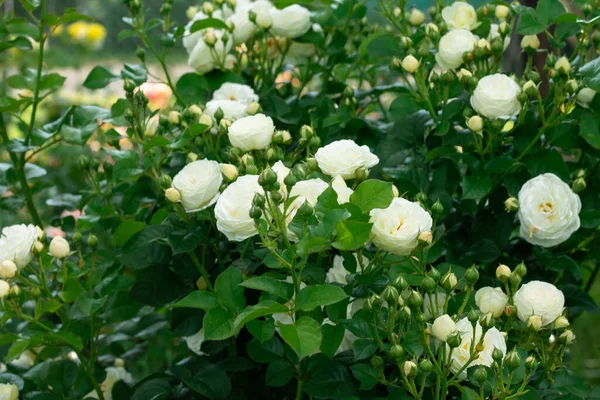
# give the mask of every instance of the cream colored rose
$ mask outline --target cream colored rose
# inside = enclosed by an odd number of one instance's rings
[[[271,144],[274,131],[274,127],[273,120],[263,114],[258,114],[242,118],[235,121],[228,129],[228,136],[232,145],[239,148],[244,151],[257,150],[261,150],[266,148]]]
[[[435,57],[438,64],[444,69],[452,69],[460,67],[463,63],[463,57],[464,53],[472,51],[475,47],[478,41],[478,37],[474,35],[469,31],[464,29],[452,29],[440,39],[438,51]]]
[[[373,167],[378,164],[379,160],[377,156],[373,154],[367,146],[359,146],[354,141],[345,139],[333,142],[317,150],[315,157],[322,172],[327,175],[334,177],[339,175],[344,179],[351,179],[356,178],[357,170],[361,168],[368,169]]]
[[[220,100],[212,100],[206,103],[206,107],[205,112],[212,117],[215,118],[215,114],[220,108],[223,113],[223,118],[229,121],[234,121],[243,118],[247,116],[247,106],[244,104],[234,100],[218,99]]]
[[[298,182],[292,187],[289,194],[289,198],[295,198],[286,209],[286,220],[288,225],[292,222],[299,208],[306,202],[313,207],[317,202],[318,198],[328,187],[329,184],[318,178]],[[290,231],[287,232],[291,239],[297,239],[295,235]]]
[[[256,28],[254,24],[249,20],[248,12],[247,10],[237,11],[232,15],[227,20],[232,23],[234,28],[232,33],[235,46],[240,45],[246,42],[255,34]]]
[[[9,295],[10,291],[10,287],[9,283],[3,280],[0,280],[0,299],[4,299],[5,298]]]
[[[478,321],[475,330],[475,337],[473,337],[473,327],[470,321],[465,317],[456,323],[456,327],[461,337],[461,343],[457,348],[453,349],[451,357],[451,371],[456,374],[467,362],[471,357],[471,344],[473,339],[477,345],[481,339],[482,333],[482,329]],[[493,361],[492,354],[495,348],[499,349],[505,356],[507,349],[505,338],[497,328],[493,327],[487,331],[483,339],[483,347],[476,359],[469,364],[469,366],[458,376],[462,379],[467,378],[467,369],[472,366],[481,365],[490,367]]]
[[[56,258],[61,259],[67,257],[70,253],[70,247],[68,242],[64,238],[60,236],[55,236],[52,240],[49,246],[49,250],[51,255]]]
[[[185,166],[173,179],[172,187],[179,191],[182,203],[187,212],[196,212],[204,209],[214,204],[217,200],[219,196],[219,190],[223,180],[221,169],[218,162],[206,159],[202,159],[191,163]]]
[[[19,270],[23,269],[33,258],[32,248],[34,243],[38,238],[38,234],[35,226],[21,224],[19,225],[14,225],[3,228],[0,237],[0,261],[9,260],[14,262]]]
[[[516,116],[521,111],[521,105],[518,99],[518,95],[522,92],[520,86],[511,78],[503,74],[493,74],[480,79],[471,97],[471,104],[477,113],[491,119],[499,118],[506,119]]]
[[[254,220],[250,217],[249,212],[252,206],[252,202],[256,193],[264,194],[264,191],[258,183],[258,175],[247,175],[240,177],[223,191],[221,195],[218,199],[214,210],[217,223],[217,229],[221,232],[231,241],[242,241],[259,233],[256,228]]]
[[[16,264],[11,260],[5,260],[1,262],[0,263],[0,278],[9,279],[13,278],[16,274],[17,270],[18,270]]]
[[[514,304],[517,308],[517,314],[520,320],[525,322],[533,315],[541,317],[543,326],[549,325],[561,315],[564,309],[565,299],[563,293],[553,285],[549,283],[541,281],[531,281],[520,288],[514,295]]]
[[[277,180],[280,186],[280,190],[283,194],[287,193],[287,188],[284,181],[286,177],[290,174],[291,170],[284,165],[282,161],[278,161],[270,168],[276,173],[277,177]]]
[[[112,391],[114,386],[117,382],[122,381],[129,385],[133,385],[133,378],[131,374],[123,367],[107,367],[106,370],[106,377],[104,381],[100,385],[103,395],[105,400],[113,400]],[[87,394],[85,398],[91,398],[98,399],[98,394],[94,391],[90,392],[92,393]]]
[[[373,243],[381,249],[399,255],[409,255],[418,245],[418,237],[421,232],[431,231],[432,225],[432,217],[418,203],[412,202],[402,198],[394,198],[388,208],[384,209],[373,209],[370,213],[373,225],[371,234]]]
[[[344,265],[344,261],[343,257],[335,254],[332,267],[327,271],[326,276],[326,283],[339,283],[343,285],[347,284],[346,276],[352,273],[345,269]],[[356,260],[356,265],[357,272],[361,271],[361,266],[358,261],[358,257],[357,253],[353,253],[353,255]],[[362,262],[365,267],[369,264],[369,260],[366,256],[362,256]]]
[[[210,30],[213,28],[209,28],[209,31],[215,36],[215,44],[211,47],[205,42],[204,38],[200,38],[190,52],[187,64],[201,74],[205,74],[220,66],[225,60],[226,54],[232,49],[232,41],[230,38],[225,42],[222,40],[223,36],[223,31],[219,30]]]
[[[576,98],[579,103],[585,106],[592,102],[593,99],[596,94],[596,91],[590,88],[587,87],[583,87],[578,93]]]
[[[188,347],[188,349],[197,355],[206,355],[201,350],[202,345],[205,341],[205,336],[204,327],[195,334],[187,337],[183,337]]]
[[[579,196],[564,182],[554,174],[546,173],[531,179],[524,184],[518,194],[519,206],[518,216],[521,224],[520,233],[521,237],[530,243],[544,247],[551,247],[566,241],[580,226],[579,213],[581,209],[581,202]]]
[[[473,6],[466,2],[458,1],[451,5],[443,8],[441,13],[444,21],[447,25],[449,29],[462,29],[473,30],[479,25],[477,19],[477,14]]]
[[[3,400],[18,400],[19,395],[19,391],[17,386],[13,384],[0,384],[0,399]]]
[[[503,292],[501,288],[483,287],[476,292],[475,297],[475,301],[482,314],[491,313],[496,318],[501,316],[508,302],[508,296]]]
[[[489,35],[488,36],[488,40],[490,43],[496,38],[501,37],[498,24],[491,24],[490,29]],[[503,49],[506,50],[510,44],[510,36],[508,35],[504,38],[503,43]]]
[[[224,82],[213,94],[213,100],[228,100],[235,101],[242,104],[246,106],[254,102],[258,102],[259,98],[251,87],[247,85],[236,83]]]
[[[308,32],[312,24],[311,19],[310,11],[304,7],[297,4],[293,4],[280,10],[275,8],[272,14],[273,22],[271,28],[271,32],[276,35],[290,39],[298,38]]]
[[[439,340],[446,343],[447,337],[457,331],[456,325],[452,318],[449,315],[445,314],[443,316],[437,317],[432,325],[431,330],[432,334]]]
[[[353,193],[352,189],[348,187],[345,181],[342,177],[338,175],[333,179],[331,184],[333,189],[336,193],[338,197],[338,204],[342,204],[350,202],[350,197]]]

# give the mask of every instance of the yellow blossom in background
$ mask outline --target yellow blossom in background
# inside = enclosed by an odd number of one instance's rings
[[[101,24],[95,22],[91,23],[82,21],[78,21],[71,24],[67,27],[67,32],[72,41],[77,44],[96,50],[100,49],[104,43],[107,33],[106,28]]]
[[[102,24],[96,23],[89,23],[88,28],[86,34],[86,38],[89,43],[93,45],[91,46],[96,49],[102,46],[106,37],[107,33],[106,28]]]
[[[69,25],[67,29],[68,34],[74,42],[79,43],[83,43],[87,35],[87,23],[82,21],[78,21]]]
[[[59,36],[63,34],[64,32],[64,25],[60,24],[62,25],[58,25],[52,32],[52,36]]]

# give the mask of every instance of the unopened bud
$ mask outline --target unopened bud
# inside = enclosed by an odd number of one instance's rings
[[[180,113],[176,111],[170,111],[168,115],[168,122],[174,125],[178,125],[180,122]]]
[[[540,330],[542,326],[542,318],[536,315],[533,315],[528,318],[527,323],[527,328],[528,328],[533,331],[537,331],[536,332]]]
[[[570,326],[570,322],[569,321],[566,317],[562,316],[559,316],[554,322],[554,328],[558,330],[564,329]]]
[[[418,372],[418,368],[416,364],[412,361],[406,361],[403,365],[403,372],[406,377],[412,377],[416,376]]]
[[[70,247],[68,242],[64,238],[60,236],[55,236],[52,240],[49,246],[49,250],[51,255],[56,258],[61,259],[67,257],[70,253]]]
[[[572,188],[575,193],[579,193],[583,191],[587,186],[587,184],[584,178],[582,177],[578,177],[580,178],[575,179],[572,184]]]
[[[420,65],[420,61],[413,56],[411,55],[407,55],[403,60],[401,65],[404,70],[409,73],[412,74],[418,69]]]
[[[532,51],[536,50],[538,49],[540,45],[540,41],[537,35],[525,35],[521,41],[521,48],[525,50]]]
[[[509,197],[504,203],[505,207],[508,212],[514,212],[518,211],[519,207],[519,203],[516,197]]]
[[[15,263],[11,260],[5,260],[0,263],[0,277],[4,279],[10,279],[14,277],[15,276],[17,271],[17,267]]]
[[[234,165],[225,163],[221,165],[223,175],[230,181],[234,181],[237,179],[238,175],[238,170]]]
[[[571,70],[571,66],[567,57],[563,56],[557,60],[554,66],[554,68],[562,74],[565,75],[569,74],[570,70]]]
[[[419,242],[423,243],[424,244],[431,244],[433,239],[433,237],[431,231],[424,231],[419,234],[418,237]]]
[[[181,193],[176,189],[171,187],[166,190],[165,191],[165,196],[170,202],[174,203],[178,203],[181,199]]]
[[[474,132],[480,132],[483,128],[483,120],[480,116],[476,115],[469,118],[466,123],[469,128],[470,129]]]

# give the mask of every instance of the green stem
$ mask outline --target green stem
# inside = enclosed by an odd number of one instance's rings
[[[46,0],[41,0],[41,11],[39,23],[39,35],[40,35],[38,60],[36,78],[33,97],[32,110],[28,131],[25,140],[26,147],[30,142],[39,102],[39,96],[43,66],[43,60],[45,43],[46,39],[44,31],[44,19],[46,15]],[[24,159],[26,153],[23,153],[22,158]]]
[[[198,259],[195,253],[193,252],[188,252],[188,254],[191,259],[195,265],[198,269],[205,281],[208,288],[211,292],[214,292],[214,288],[212,284],[209,276],[203,264]]]

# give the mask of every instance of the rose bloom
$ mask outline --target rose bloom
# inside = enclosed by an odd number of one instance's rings
[[[210,17],[202,11],[198,11],[195,15],[188,23],[185,27],[185,29],[183,37],[182,42],[188,54],[192,52],[199,40],[203,40],[204,35],[208,29],[204,29],[191,33],[190,31],[192,26],[196,21],[205,19]],[[212,18],[223,20],[223,14],[220,9],[216,9],[212,14]]]
[[[356,178],[356,173],[358,169],[363,168],[368,169],[377,165],[379,161],[378,157],[371,152],[368,146],[360,146],[351,140],[338,140],[318,149],[315,154],[315,158],[321,171],[325,174],[334,177],[339,175],[344,179],[351,179]]]
[[[439,340],[445,343],[449,335],[453,334],[457,330],[456,325],[452,318],[449,315],[445,314],[444,315],[437,317],[431,327],[432,334]]]
[[[222,39],[223,34],[223,30],[213,30],[215,38],[215,42],[212,48],[206,44],[203,37],[199,39],[191,52],[190,52],[187,64],[201,74],[206,74],[219,66],[225,59],[226,54],[232,49],[232,41],[230,37],[225,44]]]
[[[204,327],[195,334],[190,336],[183,337],[187,345],[189,350],[198,355],[206,355],[201,351],[201,347],[205,340],[205,336]]]
[[[19,391],[17,386],[13,384],[3,383],[4,384],[0,384],[0,399],[5,400],[18,400],[19,395]]]
[[[287,188],[284,181],[291,171],[291,170],[284,165],[282,161],[278,160],[272,167],[271,165],[271,169],[275,172],[277,176],[277,180],[280,186],[280,190],[282,194],[286,194],[287,192]]]
[[[38,233],[34,225],[29,224],[29,225],[20,224],[3,228],[0,237],[0,261],[9,260],[14,262],[17,266],[19,270],[23,269],[33,258],[32,247],[36,239],[38,239]]]
[[[181,201],[186,211],[190,213],[202,210],[214,204],[219,197],[219,190],[223,180],[221,169],[218,162],[206,159],[202,159],[191,163],[185,166],[173,179],[172,187],[178,190],[181,196]]]
[[[475,302],[483,314],[491,313],[496,318],[501,316],[508,302],[508,296],[503,292],[501,288],[483,287],[477,291],[475,295]]]
[[[259,193],[264,195],[264,191],[258,183],[258,175],[247,175],[240,177],[225,189],[217,201],[214,211],[217,222],[217,229],[221,232],[231,241],[242,241],[257,234],[258,233],[254,221],[249,214],[255,194]]]
[[[239,148],[244,151],[257,150],[261,150],[266,148],[271,144],[274,131],[274,127],[273,120],[263,114],[258,114],[242,118],[235,121],[228,129],[228,136],[232,145]]]
[[[460,67],[463,63],[463,57],[464,53],[471,51],[475,48],[478,38],[469,31],[464,29],[452,29],[440,39],[438,52],[436,55],[436,60],[440,67],[447,69],[452,69]]]
[[[520,86],[511,78],[503,74],[493,74],[480,79],[471,97],[471,104],[477,113],[491,119],[499,118],[504,119],[508,119],[517,115],[521,110],[521,105],[517,97],[521,92]]]
[[[432,219],[428,212],[423,209],[418,203],[409,201],[399,197],[393,199],[389,207],[385,209],[373,209],[370,213],[371,217],[370,221],[373,223],[372,234],[374,244],[381,249],[399,255],[409,255],[418,245],[418,237],[420,233],[430,231],[432,227]]]
[[[564,309],[565,299],[563,293],[553,285],[549,283],[541,281],[531,281],[520,288],[514,295],[514,304],[517,308],[517,314],[520,320],[525,322],[533,315],[541,317],[543,326],[549,325],[561,315]]]
[[[332,180],[331,184],[338,197],[338,204],[342,204],[350,202],[350,196],[355,192],[350,188],[348,187],[344,179],[339,175]]]
[[[272,24],[271,31],[274,35],[292,39],[299,37],[307,33],[311,26],[310,11],[304,7],[297,4],[293,4],[280,10],[275,8],[272,13],[273,22]]]
[[[457,1],[451,5],[443,8],[441,14],[449,29],[462,29],[473,30],[479,25],[477,19],[477,14],[473,6],[465,2]]]
[[[213,100],[228,100],[235,101],[242,104],[246,106],[253,102],[258,102],[259,98],[251,87],[247,85],[236,83],[225,82],[213,94]]]
[[[499,32],[499,25],[497,24],[491,24],[490,29],[489,35],[487,40],[491,43],[494,39],[501,36]],[[508,35],[504,38],[503,43],[503,49],[506,50],[510,44],[510,36]]]
[[[159,109],[164,109],[169,105],[169,101],[173,93],[171,89],[168,85],[158,82],[144,82],[137,90],[141,90],[148,99],[149,100],[148,107],[153,111]]]
[[[216,113],[219,108],[223,111],[223,118],[231,122],[236,120],[247,116],[247,105],[233,100],[217,99],[219,100],[212,100],[206,103],[205,113],[209,115],[214,118]]]
[[[343,285],[347,284],[346,276],[352,273],[344,268],[344,258],[340,255],[335,255],[334,258],[332,267],[327,271],[326,276],[326,283],[338,283]],[[353,253],[353,255],[356,260],[356,271],[359,272],[361,271],[361,266],[358,261],[358,257],[357,253]],[[362,262],[364,266],[368,265],[370,261],[368,258],[363,255],[362,258]]]
[[[456,323],[456,327],[461,337],[461,343],[457,348],[453,349],[451,357],[452,362],[451,369],[452,373],[457,373],[465,364],[469,360],[471,356],[470,352],[472,339],[477,345],[481,339],[482,333],[482,329],[478,321],[475,330],[475,337],[473,338],[473,327],[470,321],[465,317]],[[470,363],[468,367],[458,376],[462,379],[467,378],[467,369],[472,366],[482,365],[490,367],[493,362],[492,353],[496,347],[505,355],[507,351],[506,341],[501,333],[497,328],[493,327],[487,331],[483,339],[483,348],[478,357]],[[448,346],[447,352],[451,351]]]
[[[104,381],[100,385],[103,395],[105,400],[113,400],[112,391],[114,386],[117,382],[122,381],[129,385],[133,385],[133,378],[131,374],[123,367],[107,367],[106,370],[106,377]],[[98,395],[94,390],[85,396],[85,398],[89,398],[98,399]]]
[[[234,43],[234,45],[238,46],[246,42],[254,35],[256,28],[254,24],[249,20],[248,9],[244,9],[242,10],[236,10],[236,12],[228,18],[228,21],[232,23],[234,27],[232,34]]]
[[[544,247],[551,247],[566,241],[580,226],[579,213],[581,209],[581,202],[579,196],[564,182],[554,174],[546,173],[529,180],[522,187],[518,194],[519,206],[518,216],[521,224],[520,236],[530,243]]]
[[[292,222],[298,210],[305,202],[314,207],[317,202],[319,196],[328,188],[328,184],[321,179],[317,178],[315,179],[311,179],[298,182],[292,187],[289,194],[289,198],[295,198],[287,208],[285,211],[286,213],[286,221],[288,225]],[[288,234],[291,240],[297,240],[296,235],[288,229]]]

